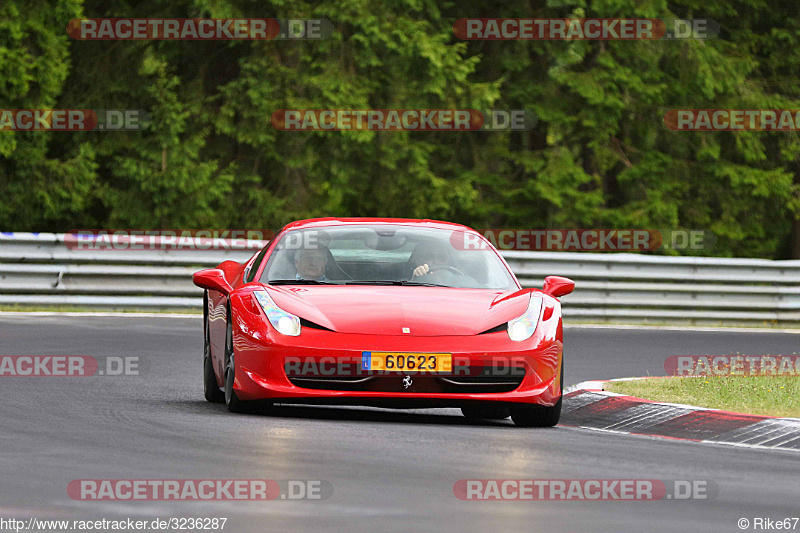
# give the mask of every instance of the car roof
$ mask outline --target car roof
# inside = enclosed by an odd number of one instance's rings
[[[285,226],[283,230],[307,228],[369,224],[370,225],[392,224],[393,225],[404,225],[428,228],[445,229],[467,231],[477,233],[475,230],[464,225],[443,221],[426,219],[388,218],[370,217],[328,217],[324,218],[319,218],[300,220],[291,223]]]

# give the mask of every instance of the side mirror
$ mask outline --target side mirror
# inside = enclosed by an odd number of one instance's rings
[[[227,295],[233,290],[232,288],[226,279],[223,271],[219,269],[204,269],[193,274],[193,283],[197,286],[205,289],[217,291]]]
[[[575,286],[575,282],[569,278],[558,276],[547,276],[544,280],[543,291],[552,296],[557,298],[572,293]]]

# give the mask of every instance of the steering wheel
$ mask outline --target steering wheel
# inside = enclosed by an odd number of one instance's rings
[[[429,267],[427,274],[431,274],[437,271],[442,270],[448,270],[456,274],[462,276],[466,275],[459,269],[453,266],[449,265],[438,265],[436,266]]]

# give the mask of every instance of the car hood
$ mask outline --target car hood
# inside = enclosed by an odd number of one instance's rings
[[[529,302],[530,290],[510,291],[430,287],[390,286],[350,286],[264,286],[279,307],[302,318],[340,333],[390,335],[436,336],[451,335],[475,335],[502,324],[523,314]],[[403,328],[408,328],[408,333],[404,333]]]

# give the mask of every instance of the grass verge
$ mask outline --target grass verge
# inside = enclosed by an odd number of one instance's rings
[[[604,388],[612,392],[663,402],[678,403],[757,415],[800,418],[800,381],[799,377],[776,376],[727,376],[723,377],[674,377],[614,382],[607,383]]]

